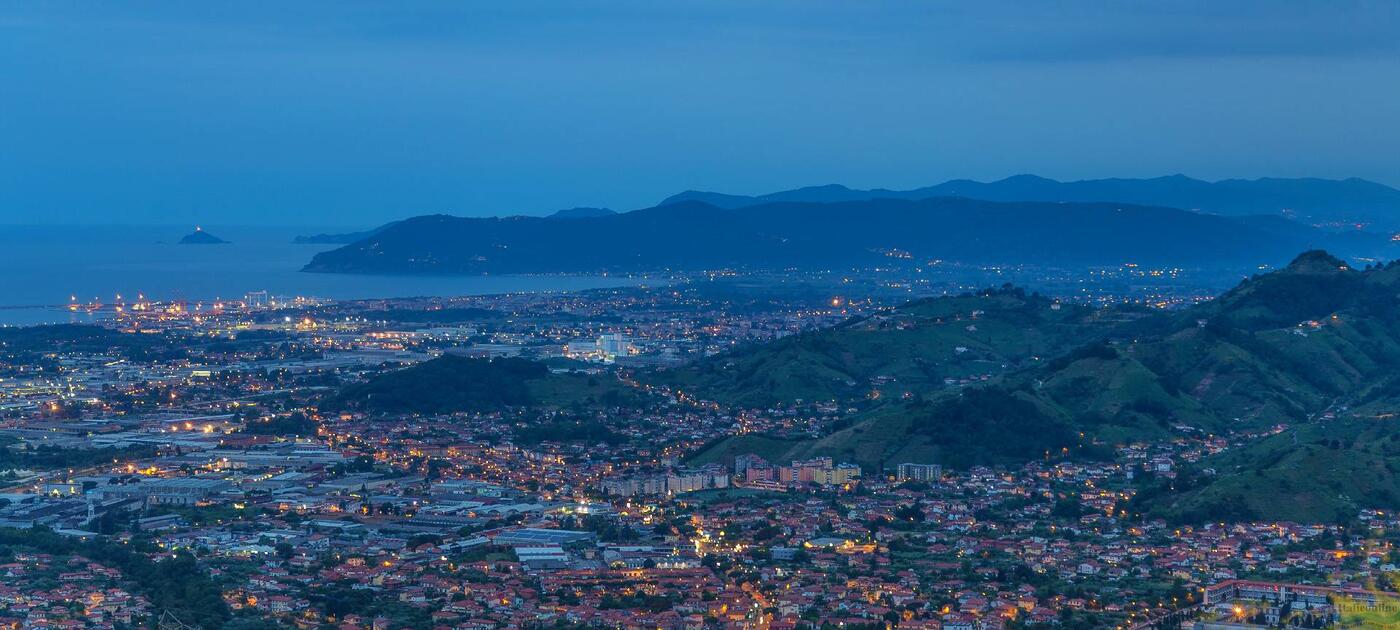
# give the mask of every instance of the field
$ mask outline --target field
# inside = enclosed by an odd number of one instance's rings
[[[1338,627],[1350,630],[1393,630],[1400,627],[1400,598],[1379,596],[1374,607],[1367,607],[1363,604],[1346,601],[1338,602],[1338,608],[1341,615],[1341,620]]]

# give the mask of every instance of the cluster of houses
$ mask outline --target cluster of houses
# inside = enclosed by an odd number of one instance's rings
[[[19,550],[8,561],[0,562],[0,614],[0,627],[53,628],[105,628],[130,627],[150,614],[151,606],[145,599],[126,590],[119,571],[80,556],[63,556]]]

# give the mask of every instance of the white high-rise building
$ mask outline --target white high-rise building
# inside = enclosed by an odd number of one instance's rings
[[[618,333],[609,333],[599,336],[596,343],[598,350],[604,357],[610,358],[631,355],[633,347],[629,338],[623,335]]]

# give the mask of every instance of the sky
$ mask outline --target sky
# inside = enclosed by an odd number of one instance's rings
[[[1186,174],[1206,179],[1271,176],[1361,177],[1400,186],[1400,2],[1331,0],[1056,2],[649,0],[603,2],[337,1],[63,2],[52,0],[0,0],[0,224],[220,224],[366,227],[425,212],[474,216],[546,213],[571,206],[641,209],[686,188],[750,194],[832,182],[861,187],[912,188],[955,178],[994,179],[1025,172],[1062,179]]]

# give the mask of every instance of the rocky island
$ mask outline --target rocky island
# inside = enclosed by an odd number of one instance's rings
[[[188,245],[205,245],[228,244],[229,242],[202,230],[202,227],[196,227],[195,231],[182,237],[177,244]]]

